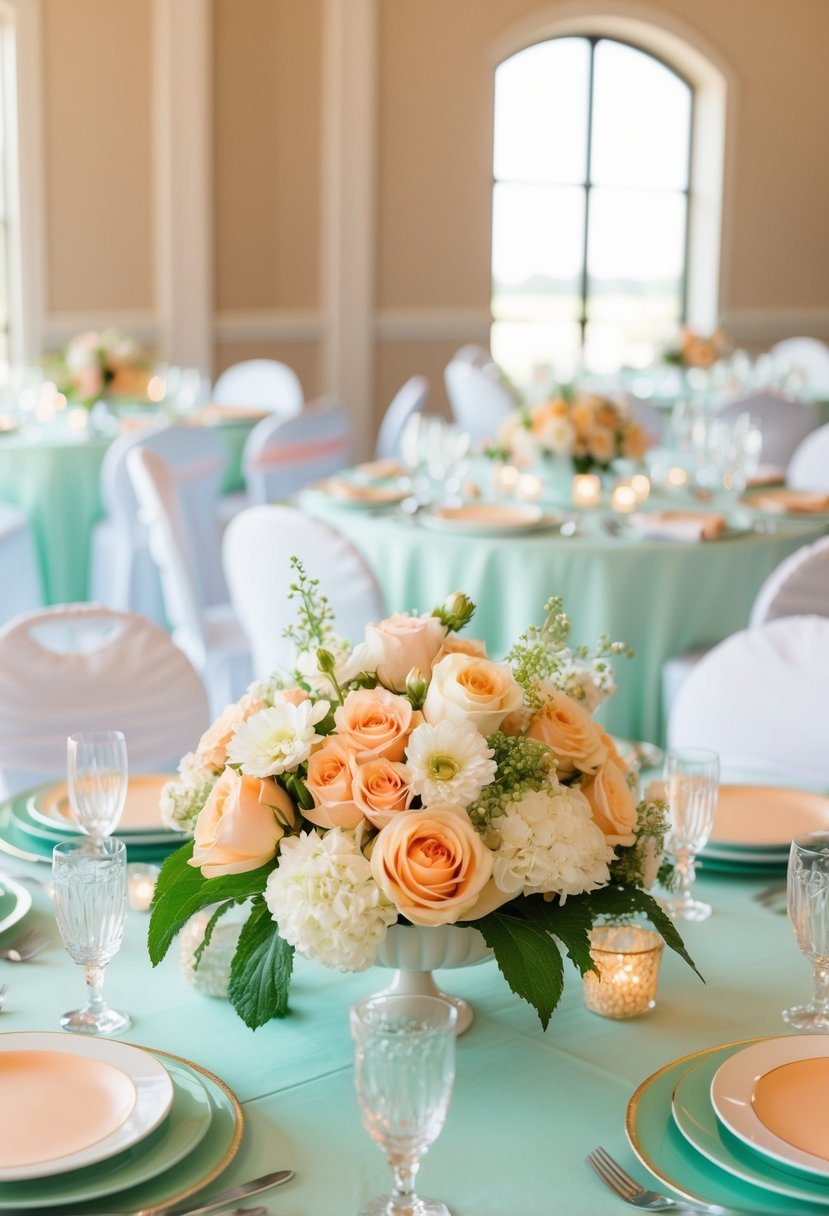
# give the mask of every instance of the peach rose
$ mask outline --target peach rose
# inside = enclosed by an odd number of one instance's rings
[[[635,842],[635,831],[637,819],[637,808],[636,799],[624,776],[616,764],[609,762],[600,767],[593,777],[582,784],[582,792],[590,804],[594,821],[603,833],[608,843],[627,847]]]
[[[355,805],[352,787],[352,754],[337,736],[331,736],[310,755],[305,783],[316,804],[312,809],[303,811],[304,817],[319,827],[349,829],[357,827],[364,817],[362,811]]]
[[[528,737],[547,744],[553,752],[558,763],[557,772],[559,777],[570,777],[577,771],[592,773],[607,760],[607,749],[601,737],[600,729],[585,708],[562,691],[556,690],[550,696],[530,725],[526,733]]]
[[[622,444],[622,453],[625,458],[636,461],[642,460],[650,445],[650,439],[645,428],[638,424],[633,423],[628,426],[623,435]]]
[[[475,905],[492,872],[494,856],[485,846],[463,809],[449,803],[438,803],[426,810],[407,811],[395,816],[376,838],[371,857],[372,872],[380,887],[402,915],[414,924],[429,925],[452,924],[462,919]]]
[[[370,822],[379,829],[384,828],[395,816],[409,808],[413,795],[410,783],[410,772],[405,764],[381,758],[360,764],[353,763],[353,793],[355,804]]]
[[[596,724],[602,742],[607,750],[607,759],[619,768],[622,774],[626,776],[629,770],[628,764],[619,752],[615,742],[600,724]]]
[[[237,726],[253,715],[266,707],[265,702],[255,699],[246,693],[238,702],[228,706],[219,717],[202,736],[197,746],[196,755],[199,762],[204,766],[220,772],[227,762],[227,747]]]
[[[487,658],[486,645],[482,640],[471,638],[462,637],[455,633],[449,633],[443,643],[438,658],[441,659],[448,654],[459,653],[481,658]]]
[[[279,690],[274,695],[274,704],[281,702],[294,705],[298,705],[309,699],[309,694],[305,689],[298,687],[293,687]]]
[[[405,691],[407,674],[414,668],[420,669],[427,677],[445,638],[446,628],[437,617],[407,615],[398,613],[379,623],[366,625],[365,635],[372,657],[377,659],[377,677],[381,684],[397,692]]]
[[[193,855],[188,864],[200,869],[205,878],[242,873],[259,868],[273,858],[287,827],[293,827],[295,823],[294,805],[288,794],[271,778],[261,778],[243,775],[228,766],[217,780],[195,823]]]
[[[335,710],[335,722],[338,735],[345,745],[354,752],[359,762],[382,757],[396,761],[402,759],[410,732],[421,720],[420,714],[415,713],[408,699],[380,687],[373,689],[358,689],[348,693],[343,704]]]
[[[599,464],[607,464],[615,454],[615,437],[613,432],[605,427],[595,426],[588,433],[587,438],[588,450],[592,458]]]
[[[523,694],[508,665],[455,652],[446,656],[435,665],[423,707],[423,716],[431,725],[443,720],[470,723],[485,737],[498,729],[504,718],[523,704]]]

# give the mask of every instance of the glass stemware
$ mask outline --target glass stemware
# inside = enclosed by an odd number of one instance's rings
[[[122,944],[127,898],[126,847],[123,841],[105,838],[97,842],[85,839],[60,842],[53,848],[53,885],[57,924],[64,947],[72,960],[84,969],[89,996],[86,1007],[65,1014],[61,1019],[61,1026],[68,1031],[102,1035],[116,1033],[129,1027],[131,1023],[129,1016],[111,1009],[104,1001],[102,995],[105,968]]]
[[[713,823],[719,784],[719,758],[716,752],[704,749],[678,749],[666,753],[664,768],[664,780],[669,813],[669,827],[664,846],[675,862],[674,894],[661,901],[671,918],[698,921],[711,915],[711,906],[692,897],[696,855],[708,841]]]
[[[112,833],[121,818],[126,798],[128,774],[126,740],[122,731],[88,731],[69,735],[67,742],[67,771],[69,800],[76,821],[81,830],[97,841]]]
[[[813,997],[809,1003],[788,1008],[782,1014],[784,1021],[800,1031],[829,1032],[829,832],[796,836],[791,843],[788,869],[787,894],[789,917],[799,951],[813,964]]]
[[[384,1149],[395,1179],[391,1195],[376,1199],[361,1210],[359,1216],[451,1216],[443,1202],[421,1199],[415,1194],[414,1185],[420,1158],[443,1127],[454,1079],[455,1025],[457,1015],[454,1006],[438,997],[393,995],[379,995],[355,1005],[351,1011],[351,1031],[355,1046],[355,1084],[366,1131]]]

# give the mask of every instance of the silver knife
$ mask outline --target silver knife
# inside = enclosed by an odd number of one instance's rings
[[[157,1206],[141,1209],[134,1216],[203,1216],[231,1206],[237,1201],[265,1190],[281,1185],[294,1177],[294,1170],[281,1170],[244,1183],[220,1193],[207,1203],[194,1208],[185,1205]]]

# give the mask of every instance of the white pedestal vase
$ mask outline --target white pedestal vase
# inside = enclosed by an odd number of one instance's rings
[[[474,965],[491,959],[493,955],[479,931],[471,927],[392,925],[387,931],[377,959],[377,965],[395,969],[395,974],[390,985],[381,992],[405,995],[428,995],[440,997],[454,1005],[458,1012],[456,1032],[459,1036],[468,1029],[474,1018],[473,1008],[465,1000],[447,994],[438,987],[431,974],[432,970],[452,969]]]

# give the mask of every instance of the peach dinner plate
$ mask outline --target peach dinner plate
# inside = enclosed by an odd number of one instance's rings
[[[130,833],[164,832],[165,828],[161,821],[159,807],[162,786],[173,777],[169,774],[136,774],[130,776],[124,810],[115,834]],[[52,826],[77,828],[69,800],[66,782],[57,782],[47,788],[38,792],[31,800],[30,810],[35,818]]]
[[[83,1036],[71,1039],[57,1032],[0,1034],[0,1181],[31,1179],[57,1174],[99,1162],[125,1150],[152,1132],[168,1113],[173,1097],[173,1085],[167,1070],[152,1055],[130,1045]]]
[[[315,484],[312,488],[334,499],[345,506],[363,507],[392,506],[398,504],[409,495],[410,491],[401,487],[364,484],[359,484],[349,481],[344,478],[332,477]]]
[[[756,848],[788,851],[792,837],[800,834],[829,829],[829,797],[803,790],[779,787],[740,785],[724,785],[720,787],[710,843],[735,849]]]
[[[764,490],[744,496],[744,502],[756,509],[773,513],[818,514],[829,513],[829,495],[818,491],[797,490],[781,488]]]
[[[530,531],[559,524],[560,519],[544,513],[541,507],[533,505],[509,505],[478,503],[471,503],[456,507],[435,507],[422,511],[418,517],[423,524],[433,528],[483,534],[497,532],[513,532]]]

